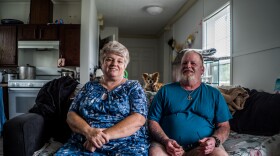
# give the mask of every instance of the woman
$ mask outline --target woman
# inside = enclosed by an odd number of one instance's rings
[[[144,125],[147,117],[147,104],[145,94],[139,82],[134,80],[128,80],[124,78],[124,72],[129,62],[129,54],[127,48],[118,42],[116,40],[108,43],[101,49],[100,60],[103,73],[103,79],[86,83],[74,100],[69,110],[67,117],[67,122],[72,130],[74,132],[69,140],[55,155],[140,155],[147,155],[149,146],[147,130]]]

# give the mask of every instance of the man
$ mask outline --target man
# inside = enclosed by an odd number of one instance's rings
[[[232,118],[227,105],[219,90],[201,82],[201,77],[204,72],[203,59],[202,55],[195,51],[187,51],[183,56],[181,62],[181,77],[180,82],[176,82],[166,85],[160,89],[154,98],[151,105],[148,116],[148,125],[153,142],[149,150],[149,154],[153,156],[176,155],[206,155],[221,156],[228,155],[221,144],[226,140],[230,132],[230,128],[228,120]]]

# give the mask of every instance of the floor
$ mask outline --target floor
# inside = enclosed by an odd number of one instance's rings
[[[4,137],[0,136],[0,156],[3,156],[3,138]]]

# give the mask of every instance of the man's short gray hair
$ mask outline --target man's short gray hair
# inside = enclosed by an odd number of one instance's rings
[[[191,53],[192,52],[198,54],[200,59],[202,63],[203,66],[204,64],[204,60],[202,54],[196,50],[192,49],[187,49],[184,51],[184,55],[183,56],[187,54],[187,53]],[[182,60],[181,59],[181,61],[182,61]]]

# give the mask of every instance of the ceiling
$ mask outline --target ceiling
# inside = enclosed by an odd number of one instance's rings
[[[118,27],[120,37],[156,37],[160,35],[165,29],[169,29],[171,25],[189,9],[197,0],[95,0],[97,9],[98,15],[102,15],[103,19],[103,27]],[[149,15],[145,10],[146,6],[155,5],[160,6],[164,9],[162,13],[158,15]],[[59,2],[81,2],[81,0],[52,0],[54,3]],[[1,1],[12,1],[16,2],[25,1],[31,1],[29,0],[0,0]]]
[[[149,37],[147,36],[153,37],[158,36],[164,29],[168,29],[169,25],[173,24],[180,15],[178,14],[183,14],[189,8],[190,4],[194,2],[193,0],[96,0],[96,6],[98,14],[102,14],[104,19],[104,27],[110,26],[114,26],[119,28],[119,36],[127,36],[138,37],[136,36]],[[148,14],[145,10],[146,6],[150,5],[157,5],[163,7],[163,12],[158,15],[152,15]]]

